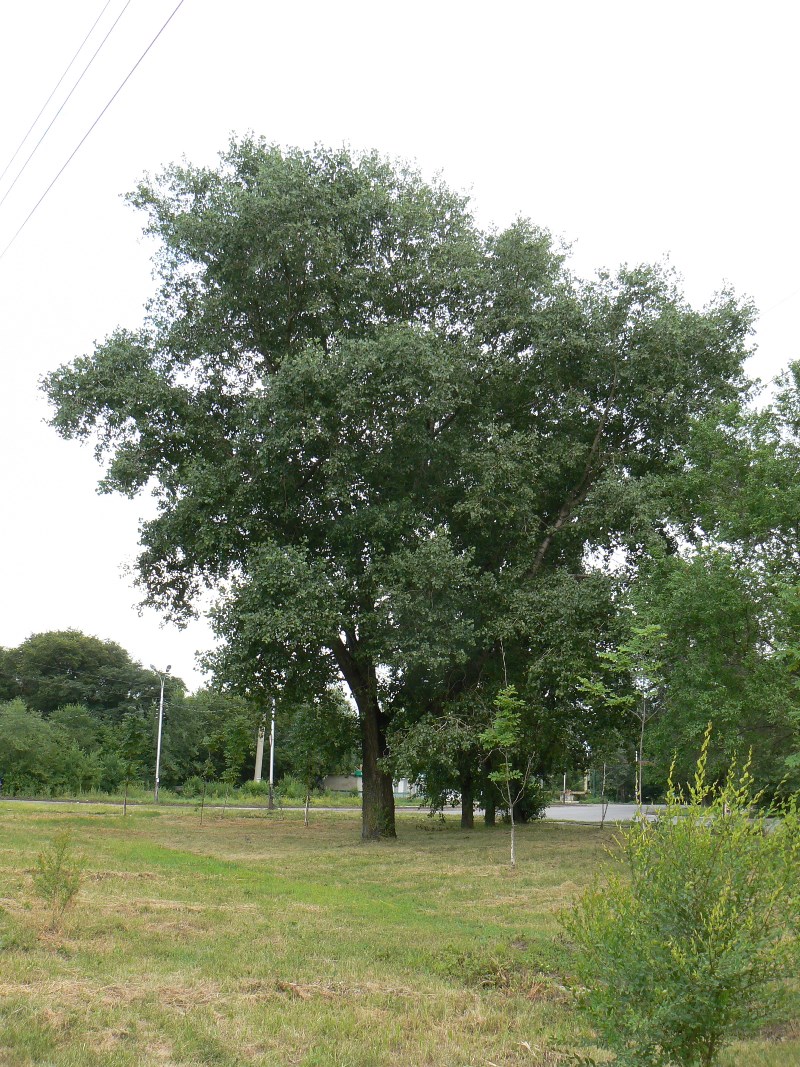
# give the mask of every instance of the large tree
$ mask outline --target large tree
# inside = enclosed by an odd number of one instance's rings
[[[543,719],[566,698],[558,651],[571,608],[589,588],[594,609],[599,579],[589,575],[593,549],[643,545],[663,515],[662,474],[686,439],[691,419],[717,400],[737,396],[750,312],[726,292],[701,313],[687,306],[671,274],[656,268],[625,269],[584,284],[572,277],[548,235],[521,221],[501,233],[479,231],[462,197],[372,155],[356,158],[344,151],[288,151],[247,139],[232,144],[216,170],[177,165],[141,185],[131,200],[149,213],[149,232],[159,240],[159,288],[140,331],[118,331],[89,355],[51,374],[44,384],[55,407],[54,425],[64,437],[95,437],[98,455],[109,460],[102,487],[133,495],[153,485],[160,512],[143,526],[139,574],[147,600],[180,619],[192,610],[204,585],[218,592],[216,623],[223,640],[216,670],[250,694],[277,689],[319,692],[343,676],[358,707],[362,740],[365,838],[395,834],[391,777],[385,769],[386,731],[394,707],[412,699],[436,713],[498,672],[500,659],[527,682],[530,658],[545,663],[538,707]]]

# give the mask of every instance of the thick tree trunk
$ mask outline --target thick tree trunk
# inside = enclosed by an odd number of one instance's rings
[[[490,797],[485,803],[484,810],[484,822],[487,827],[492,827],[496,825],[496,807],[494,798]]]
[[[362,744],[362,839],[367,840],[396,837],[393,785],[391,775],[382,769],[378,762],[386,752],[382,715],[376,695],[363,703],[358,702],[361,722]]]
[[[347,643],[338,639],[333,646],[340,667],[358,708],[361,729],[362,749],[362,839],[371,840],[396,837],[394,793],[391,774],[382,769],[379,762],[386,753],[385,724],[377,693],[377,676],[375,666],[365,662],[356,654],[357,642],[349,634]]]
[[[461,822],[460,824],[462,829],[474,829],[474,800],[473,777],[471,769],[463,769],[460,775],[461,803]]]

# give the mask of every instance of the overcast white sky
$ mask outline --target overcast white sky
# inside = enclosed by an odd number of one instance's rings
[[[44,423],[48,410],[37,388],[40,375],[84,352],[117,325],[137,326],[151,286],[148,246],[139,236],[141,221],[120,198],[143,174],[181,157],[211,163],[232,132],[254,131],[282,144],[349,144],[416,161],[426,175],[439,171],[451,185],[471,192],[481,222],[505,224],[520,213],[574,242],[574,264],[584,274],[602,266],[669,258],[684,276],[689,297],[702,305],[725,280],[755,299],[762,311],[752,372],[767,380],[800,353],[795,323],[800,307],[798,183],[798,10],[794,3],[685,0],[521,0],[475,4],[450,0],[271,4],[248,0],[186,0],[0,263],[0,577],[0,645],[15,646],[33,632],[72,627],[119,642],[143,663],[168,664],[193,688],[201,682],[193,657],[212,640],[204,623],[180,632],[136,611],[137,594],[123,570],[136,556],[138,522],[150,503],[97,495],[92,449],[61,441]],[[0,29],[0,170],[4,167],[106,0],[29,0],[4,7]],[[96,61],[0,209],[0,253],[178,1],[131,0]],[[60,102],[127,0],[111,0],[95,34],[0,187],[0,199]]]

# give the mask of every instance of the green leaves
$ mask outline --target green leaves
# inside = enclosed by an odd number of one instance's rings
[[[518,697],[515,685],[509,685],[499,691],[494,703],[495,712],[492,723],[480,736],[481,743],[487,752],[499,750],[505,753],[511,753],[518,749],[522,742],[522,711],[525,703]]]
[[[43,384],[54,406],[54,426],[64,437],[93,437],[107,464],[104,487],[132,494],[152,485],[160,511],[143,526],[139,574],[147,602],[183,620],[209,590],[217,600],[216,623],[224,647],[214,661],[221,677],[245,690],[288,688],[311,698],[342,674],[373,724],[374,760],[385,758],[384,732],[397,706],[438,716],[462,693],[499,686],[501,641],[515,681],[539,710],[549,748],[583,752],[597,719],[575,713],[574,686],[605,640],[613,610],[608,576],[597,577],[592,561],[621,547],[634,562],[672,519],[669,487],[689,448],[694,417],[738,395],[752,309],[725,292],[704,312],[689,307],[669,269],[643,266],[578,281],[548,233],[523,220],[500,232],[480,230],[463,197],[375,154],[355,155],[345,150],[285,150],[251,137],[232,142],[215,169],[173,165],[132,194],[160,248],[156,261],[157,287],[142,330],[118,330],[92,354],[54,372]]]
[[[619,1064],[712,1067],[726,1043],[757,1028],[778,1010],[780,980],[794,968],[800,930],[800,831],[797,796],[779,811],[759,811],[749,767],[731,765],[723,782],[717,786],[707,778],[708,730],[693,781],[685,793],[671,783],[666,807],[656,823],[643,821],[620,834],[614,856],[618,873],[588,892],[562,921],[576,944],[574,968],[583,992],[580,999],[607,1046],[615,1052]]]

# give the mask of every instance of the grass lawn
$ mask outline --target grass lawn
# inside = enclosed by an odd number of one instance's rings
[[[575,1063],[575,1051],[604,1062],[566,993],[568,959],[555,914],[593,877],[611,833],[592,826],[543,823],[519,830],[517,870],[508,870],[507,830],[461,832],[455,818],[444,824],[408,815],[399,821],[399,841],[364,846],[357,813],[315,813],[307,830],[300,815],[206,811],[203,827],[192,808],[135,809],[124,820],[118,808],[23,805],[4,800],[0,810],[0,1066],[100,1067],[201,1064],[318,1067],[540,1067]],[[31,873],[38,853],[62,830],[70,830],[87,866],[78,899],[61,932],[46,932],[47,914],[32,892]],[[800,1028],[789,1025],[771,1037],[729,1050],[725,1067],[783,1067],[800,1063]]]

